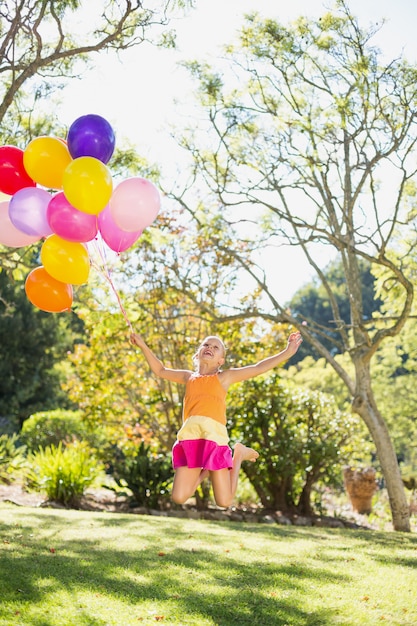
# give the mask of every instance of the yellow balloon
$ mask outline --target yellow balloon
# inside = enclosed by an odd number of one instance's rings
[[[113,184],[112,177],[109,170],[106,165],[96,158],[89,156],[83,156],[75,159],[69,164],[64,173],[63,184],[63,191],[69,203],[79,210],[86,213],[97,215],[105,208],[109,201],[113,190]]]
[[[90,261],[87,249],[82,243],[78,243],[70,242],[54,234],[48,237],[44,242],[41,249],[41,258],[42,264],[48,274],[57,280],[65,283],[77,285],[87,282],[89,276],[90,266]]]
[[[24,167],[28,175],[37,183],[43,186],[54,189],[62,189],[64,171],[72,160],[72,158],[65,142],[58,138],[47,136],[42,136],[32,140],[25,149],[23,155],[23,161]]]

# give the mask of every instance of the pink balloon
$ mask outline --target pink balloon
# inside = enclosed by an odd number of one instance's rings
[[[124,231],[117,226],[112,216],[109,205],[107,205],[103,211],[98,216],[98,222],[99,230],[105,243],[109,246],[109,248],[118,253],[125,251],[134,244],[142,233],[141,230],[133,232]]]
[[[117,226],[124,231],[132,232],[136,231],[143,230],[153,222],[157,216],[160,209],[160,195],[156,186],[149,180],[139,177],[133,177],[120,182],[113,192],[109,203],[112,216]]]
[[[12,222],[17,229],[29,235],[41,237],[51,235],[52,231],[48,223],[46,216],[47,207],[51,198],[49,192],[43,189],[35,187],[28,187],[20,190],[15,193],[10,200],[9,205],[9,215]]]
[[[97,216],[80,211],[71,205],[66,198],[63,192],[59,192],[50,201],[47,208],[47,220],[52,231],[59,236],[67,241],[79,243],[91,241],[96,237],[98,231]]]
[[[10,247],[17,248],[26,246],[36,242],[40,239],[40,236],[29,235],[17,229],[11,221],[9,214],[9,201],[0,202],[0,244]]]

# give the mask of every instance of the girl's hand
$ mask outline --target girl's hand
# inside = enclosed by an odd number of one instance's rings
[[[300,332],[298,330],[297,332],[291,333],[288,339],[287,350],[289,353],[290,351],[291,356],[295,354],[298,350],[303,340]]]
[[[141,336],[139,334],[135,333],[131,333],[130,336],[130,342],[134,345],[138,346],[139,347],[143,344],[143,340]]]

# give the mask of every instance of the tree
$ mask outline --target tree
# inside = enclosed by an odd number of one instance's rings
[[[61,389],[62,373],[58,366],[72,345],[75,337],[83,330],[76,315],[54,316],[35,309],[27,299],[22,285],[9,279],[6,272],[0,272],[0,402],[1,430],[9,432],[17,432],[28,417],[36,411],[58,408],[68,408],[72,406]]]
[[[48,118],[45,113],[41,114],[43,100],[50,97],[53,90],[58,89],[69,79],[79,77],[82,66],[90,62],[94,54],[112,50],[118,52],[137,45],[150,38],[155,43],[159,35],[161,45],[173,45],[173,34],[167,30],[169,15],[177,7],[183,7],[190,3],[185,0],[160,0],[151,3],[129,0],[84,3],[80,0],[65,2],[58,0],[6,0],[2,5],[0,16],[0,72],[2,79],[0,90],[0,118],[2,141],[6,143],[27,143],[31,131],[41,130]]]
[[[330,303],[323,285],[317,279],[299,288],[288,304],[293,317],[307,317],[314,320],[317,327],[328,328],[332,318],[332,312]],[[328,264],[324,270],[327,280],[330,284],[339,308],[340,317],[344,324],[349,325],[350,313],[349,293],[347,291],[343,267],[340,262],[336,261]],[[367,263],[359,260],[360,279],[363,301],[363,314],[365,319],[371,319],[374,312],[378,311],[381,303],[379,299],[375,297],[375,276],[373,276]],[[308,355],[318,356],[313,345],[304,342],[291,363],[302,361]],[[334,345],[337,335],[332,333],[332,341],[325,336],[330,332],[327,330],[326,335],[321,336],[321,342],[333,355],[338,352]]]
[[[353,409],[364,421],[374,441],[388,491],[394,529],[410,531],[409,510],[396,455],[385,420],[375,400],[372,381],[373,358],[383,342],[398,335],[408,320],[414,299],[414,286],[409,267],[409,254],[415,245],[415,237],[398,258],[395,254],[396,236],[415,218],[417,113],[415,106],[417,95],[417,69],[400,57],[384,64],[371,42],[376,26],[363,31],[344,0],[337,0],[335,10],[314,21],[301,17],[290,27],[256,15],[248,16],[240,34],[240,45],[227,49],[230,66],[217,73],[199,62],[190,63],[190,69],[199,82],[201,101],[207,112],[207,125],[181,139],[185,148],[193,154],[193,182],[205,183],[221,209],[216,216],[228,237],[211,237],[212,245],[233,257],[255,285],[259,295],[234,308],[236,314],[284,321],[300,329],[306,341],[334,368],[349,393]],[[268,246],[295,245],[312,267],[328,299],[332,315],[325,327],[300,314],[296,316],[274,296],[258,252]],[[365,261],[374,273],[378,267],[386,271],[385,285],[394,283],[401,296],[395,316],[365,316],[361,278],[361,262]],[[340,256],[349,303],[349,320],[343,319],[334,289],[322,268],[323,248]],[[174,190],[173,194],[193,215],[196,201],[190,184],[182,195]],[[329,342],[337,352],[349,355],[351,374],[324,343]],[[240,241],[239,247],[226,245],[229,240]],[[378,295],[383,301],[387,292],[382,288]]]

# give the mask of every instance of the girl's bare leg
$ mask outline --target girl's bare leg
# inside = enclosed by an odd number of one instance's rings
[[[189,468],[185,466],[176,469],[174,479],[171,497],[174,502],[178,504],[184,504],[189,498],[193,496],[197,488],[200,484],[209,474],[208,470],[203,470],[200,468]]]
[[[238,484],[239,474],[242,462],[247,461],[255,462],[259,455],[256,451],[238,442],[234,447],[233,462],[233,466],[231,470],[227,469],[218,470],[210,472],[210,477],[212,484],[214,495],[217,505],[222,507],[227,508],[231,505],[235,496]]]

